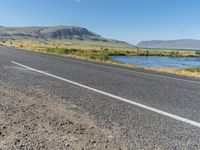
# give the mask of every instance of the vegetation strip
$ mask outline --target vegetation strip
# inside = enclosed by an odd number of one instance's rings
[[[28,50],[37,51],[41,52],[46,53],[61,55],[83,59],[108,63],[114,64],[123,65],[130,67],[136,67],[137,65],[124,64],[124,63],[112,60],[109,56],[160,56],[181,57],[200,57],[200,52],[188,51],[166,50],[161,50],[163,49],[157,50],[152,49],[128,48],[117,47],[97,46],[87,46],[75,44],[67,44],[62,42],[58,42],[52,41],[53,42],[48,42],[48,44],[40,44],[36,41],[24,40],[9,40],[5,41],[2,41],[2,45],[4,45],[18,48]],[[195,67],[197,68],[188,68],[184,69],[172,68],[144,68],[147,69],[151,69],[151,70],[164,72],[183,75],[196,77],[200,78],[200,67]]]

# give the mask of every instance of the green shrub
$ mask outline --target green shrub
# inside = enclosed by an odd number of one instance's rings
[[[170,56],[175,56],[175,52],[173,51],[171,51],[170,54]]]
[[[47,52],[51,53],[60,54],[69,54],[74,53],[78,51],[77,49],[73,49],[63,48],[50,48],[46,50],[48,51]]]
[[[195,53],[196,55],[200,55],[200,51],[196,51]]]
[[[146,56],[149,56],[149,51],[147,49],[146,53]]]
[[[184,70],[191,72],[200,72],[200,67],[195,67],[197,68],[187,68]]]

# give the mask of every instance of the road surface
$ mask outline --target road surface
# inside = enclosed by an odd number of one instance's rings
[[[200,149],[200,80],[180,76],[141,70],[142,69],[133,69],[100,63],[90,62],[77,59],[67,58],[60,56],[36,53],[22,50],[0,47],[0,75],[10,74],[11,78],[14,76],[20,84],[26,84],[29,86],[34,86],[44,88],[52,93],[68,100],[81,108],[96,119],[100,126],[106,127],[118,133],[118,135],[126,141],[131,149]]]

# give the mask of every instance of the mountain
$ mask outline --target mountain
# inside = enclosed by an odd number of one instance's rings
[[[172,49],[189,50],[199,50],[200,48],[200,40],[186,39],[182,39],[180,40],[171,40],[165,41],[159,40],[147,41],[143,41],[141,42],[137,45],[138,47],[147,48],[164,49]]]
[[[130,47],[134,47],[134,46],[126,42],[110,39],[104,38],[96,33],[92,32],[85,28],[73,26],[58,26],[30,27],[6,27],[0,26],[0,39],[29,39],[48,40],[56,40],[69,41],[69,40],[73,43],[90,43],[88,44],[107,46],[107,45],[111,46]]]

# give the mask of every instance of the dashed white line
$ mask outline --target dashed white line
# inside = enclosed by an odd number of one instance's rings
[[[110,97],[118,100],[138,107],[144,109],[158,114],[164,116],[174,119],[178,121],[186,123],[196,127],[200,128],[200,123],[198,122],[193,121],[189,119],[184,118],[170,113],[157,109],[143,104],[138,103],[128,99],[120,97],[110,93],[106,92],[90,87],[87,86],[70,80],[54,75],[40,70],[35,69],[25,65],[18,63],[14,61],[10,61],[14,64],[23,67],[27,69],[44,75],[58,79],[62,81],[67,82],[74,85],[81,87],[94,92]]]

